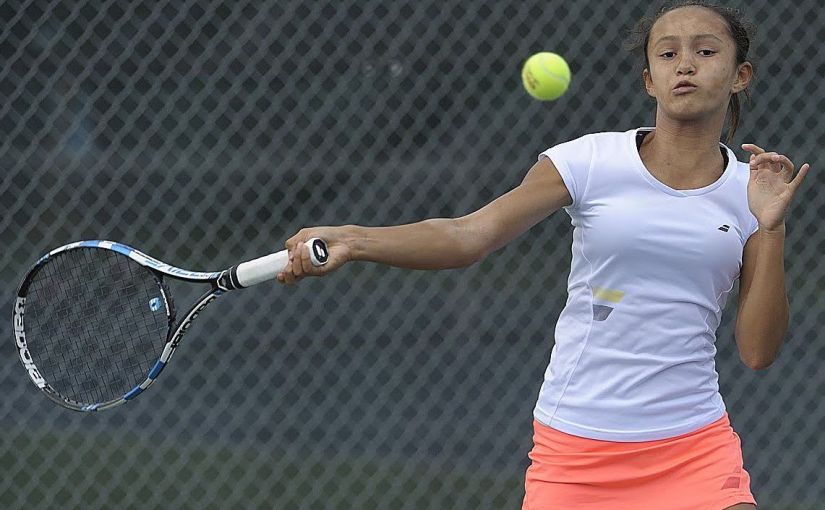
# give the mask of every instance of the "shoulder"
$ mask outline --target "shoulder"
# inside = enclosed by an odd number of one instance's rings
[[[739,218],[743,243],[745,242],[754,234],[758,227],[758,222],[750,210],[748,202],[748,193],[747,189],[750,177],[750,167],[748,162],[739,161],[733,151],[726,147],[728,151],[728,155],[732,162],[731,174],[728,180],[728,185],[726,193],[724,194],[736,209]]]
[[[733,192],[737,200],[747,204],[747,187],[750,176],[750,168],[748,162],[739,161],[735,152],[726,145],[720,142],[720,145],[726,152],[728,160],[728,166],[725,171],[727,180],[726,185],[727,193]]]
[[[733,163],[732,174],[732,178],[737,185],[746,188],[750,175],[750,170],[749,163],[738,160],[735,153],[729,148],[723,144],[723,147],[727,150],[728,156]]]
[[[606,151],[611,152],[627,146],[634,140],[638,129],[634,129],[621,132],[616,131],[606,132],[597,132],[585,134],[573,139],[554,145],[541,154],[548,156],[564,156],[581,158],[590,155],[595,152],[602,152]]]
[[[591,181],[591,174],[595,173],[594,168],[603,167],[608,160],[617,156],[626,154],[635,144],[636,129],[623,132],[599,132],[587,134],[566,142],[554,146],[546,150],[539,155],[539,160],[543,157],[549,158],[560,175],[572,199],[572,209],[577,209],[585,201],[585,196]]]
[[[618,143],[618,144],[625,143],[629,139],[635,138],[638,129],[646,129],[644,128],[636,128],[626,131],[611,131],[597,132],[585,134],[569,141],[564,143],[589,143],[599,145]]]

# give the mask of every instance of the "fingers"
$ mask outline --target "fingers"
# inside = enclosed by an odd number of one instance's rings
[[[285,242],[285,247],[289,252],[291,256],[296,249],[296,247],[304,243],[308,239],[308,235],[305,229],[299,231]]]
[[[750,158],[750,163],[752,167],[767,164],[779,164],[782,169],[793,171],[794,165],[792,161],[786,156],[773,152],[767,152],[762,148],[754,144],[742,144],[742,148],[752,154]]]
[[[289,285],[293,285],[299,281],[302,276],[301,271],[295,271],[296,267],[300,267],[300,265],[295,263],[296,254],[302,252],[301,248],[305,248],[304,244],[308,237],[307,230],[303,229],[285,241],[285,248],[287,249],[289,256],[287,265],[284,270],[276,275],[277,281]]]
[[[761,165],[779,166],[779,172],[786,174],[785,179],[791,189],[792,193],[796,193],[804,180],[810,169],[810,164],[804,163],[792,180],[792,178],[795,166],[788,157],[774,152],[768,153],[760,147],[754,144],[742,144],[742,148],[751,153],[750,160],[750,167],[753,171]]]
[[[767,153],[768,152],[757,155],[751,155],[749,164],[752,171],[761,166],[768,166],[773,170],[784,174],[784,180],[790,183],[795,167],[793,163],[787,156],[773,152]]]
[[[310,248],[305,245],[301,247],[299,254],[300,258],[300,263],[303,274],[312,275],[318,273],[318,269],[313,265],[311,259]]]
[[[309,249],[303,243],[297,244],[292,243],[293,249],[288,248],[289,252],[289,257],[288,262],[283,271],[276,276],[277,280],[288,285],[293,285],[302,279],[305,275],[306,271],[302,259],[306,255],[308,259]]]
[[[793,163],[789,158],[784,155],[777,155],[772,157],[772,161],[776,163],[777,161],[785,170],[789,170],[793,171],[795,167]]]
[[[763,152],[759,154],[752,154],[750,157],[750,165],[755,166],[760,164],[764,164],[772,162],[774,156],[778,156],[778,153],[774,152],[766,153],[768,152]]]
[[[281,283],[288,285],[293,285],[301,279],[294,274],[292,262],[289,262],[282,272],[281,272],[276,275],[276,279]]]
[[[789,184],[793,193],[794,193],[798,190],[802,183],[810,168],[810,164],[806,163],[802,165],[802,166],[796,176]]]
[[[287,265],[276,277],[277,281],[290,285],[294,284],[308,276],[320,276],[328,274],[348,260],[348,252],[345,244],[341,242],[342,227],[321,226],[302,229],[285,242],[288,253]],[[312,255],[311,248],[305,244],[312,238],[319,238],[326,241],[329,252],[326,265],[316,267],[312,262]]]
[[[765,150],[760,147],[753,144],[742,144],[742,148],[747,151],[753,153],[751,154],[757,155],[761,154],[765,152]]]
[[[757,155],[752,155],[750,159],[750,165],[754,167],[762,165],[770,165],[781,166],[786,169],[793,169],[794,167],[793,163],[785,156],[774,152],[766,153],[768,152]]]
[[[311,259],[310,248],[305,244],[303,231],[287,241],[287,248],[289,251],[289,257],[287,265],[284,270],[276,275],[276,279],[280,282],[289,285],[293,285],[305,277],[323,273],[321,269],[314,266]]]

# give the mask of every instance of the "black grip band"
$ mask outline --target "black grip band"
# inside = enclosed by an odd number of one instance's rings
[[[228,291],[244,288],[240,283],[237,276],[237,264],[229,269],[222,272],[217,281],[217,285],[220,289]]]

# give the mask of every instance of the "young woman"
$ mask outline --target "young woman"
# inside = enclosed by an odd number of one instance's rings
[[[749,36],[733,10],[694,3],[664,9],[654,20],[640,25],[646,62],[643,78],[647,93],[657,101],[655,127],[612,133],[595,133],[551,148],[541,154],[520,185],[479,210],[461,218],[433,219],[407,225],[371,228],[353,226],[306,228],[287,241],[291,262],[277,280],[291,284],[308,275],[323,275],[354,259],[418,269],[460,268],[477,262],[558,209],[564,208],[574,224],[573,253],[566,306],[559,317],[551,359],[534,412],[534,439],[523,510],[712,510],[756,508],[737,435],[732,429],[718,388],[714,341],[723,306],[738,277],[740,288],[735,337],[743,363],[754,369],[767,368],[777,356],[787,327],[788,313],[783,264],[784,222],[788,208],[810,167],[806,163],[794,178],[794,164],[785,156],[746,143],[742,148],[751,153],[749,163],[740,163],[720,139],[728,108],[731,112],[731,136],[739,119],[738,94],[745,92],[754,70],[747,58]],[[307,250],[295,249],[312,236],[329,242],[330,261],[319,269],[310,264]]]

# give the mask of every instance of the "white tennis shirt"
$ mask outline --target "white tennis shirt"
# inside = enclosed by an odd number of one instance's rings
[[[567,301],[555,328],[555,343],[534,412],[536,420],[560,431],[583,437],[614,441],[646,441],[676,436],[696,430],[720,418],[725,411],[715,366],[715,334],[728,296],[740,274],[744,243],[759,227],[747,204],[748,164],[738,162],[732,150],[720,144],[729,161],[719,180],[701,189],[675,190],[650,175],[639,155],[636,143],[638,128],[625,132],[596,133],[550,148],[538,157],[549,157],[559,171],[574,203],[565,208],[574,227]]]

